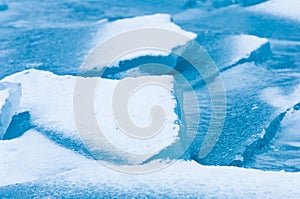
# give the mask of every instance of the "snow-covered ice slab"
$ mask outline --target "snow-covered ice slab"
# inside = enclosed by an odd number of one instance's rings
[[[275,122],[272,129],[271,133],[275,134],[273,139],[270,143],[268,148],[261,154],[258,154],[251,165],[260,169],[264,165],[267,169],[271,169],[276,170],[283,169],[287,171],[294,171],[292,172],[300,171],[300,162],[299,164],[300,156],[299,152],[300,146],[300,135],[299,131],[300,125],[299,123],[300,119],[300,85],[296,85],[293,90],[284,89],[276,87],[267,88],[262,91],[261,98],[263,100],[269,104],[275,107],[280,114],[274,119]]]
[[[0,139],[2,139],[12,119],[12,116],[15,114],[19,107],[19,103],[21,96],[21,84],[18,83],[2,82],[0,84]]]
[[[282,145],[285,145],[297,148],[299,152],[300,146],[300,135],[299,131],[300,125],[300,112],[299,110],[300,106],[300,102],[298,105],[289,112],[288,112],[286,116],[282,122],[281,129],[281,135],[279,135],[280,141]],[[300,170],[300,161],[297,161],[299,170]],[[298,160],[300,159],[300,154],[298,155],[299,159]]]
[[[119,161],[123,160],[129,163],[139,163],[157,154],[161,151],[179,140],[180,124],[180,120],[176,114],[177,104],[172,76],[155,76],[132,78],[127,78],[120,80],[111,80],[94,77],[95,78],[89,78],[70,76],[58,76],[50,72],[34,70],[28,70],[6,77],[3,81],[17,82],[22,84],[22,96],[20,104],[20,112],[29,111],[31,115],[31,119],[33,124],[40,128],[52,131],[61,136],[70,139],[75,142],[80,142],[80,137],[94,150],[104,159],[111,161],[111,158]],[[140,128],[146,128],[154,121],[164,123],[158,134],[146,139],[138,139],[130,135],[126,131],[126,125],[119,123],[123,121],[116,117],[119,113],[115,112],[121,110],[128,111],[128,120],[131,121]],[[131,98],[126,99],[122,94],[127,88],[123,89],[120,96],[116,90],[129,83],[139,85],[142,81],[143,85],[135,90],[130,90]],[[161,119],[161,115],[155,115],[152,108],[156,106],[161,107],[166,117]],[[93,99],[87,103],[76,103],[80,96],[89,96]],[[91,112],[83,107],[90,102],[91,106],[92,115],[87,115]],[[98,84],[94,89],[92,94],[85,92],[96,84]],[[79,92],[78,88],[83,85],[88,86]],[[96,124],[90,122],[96,119]],[[115,100],[116,104],[112,104]],[[113,109],[117,106],[117,110]]]
[[[300,178],[300,173],[272,172],[266,172],[257,170],[232,167],[203,166],[193,161],[186,161],[180,160],[161,170],[156,172],[139,175],[119,172],[111,169],[94,160],[88,159],[71,151],[57,145],[35,131],[29,131],[21,137],[14,140],[4,141],[0,141],[0,152],[1,156],[0,167],[0,195],[4,197],[14,196],[15,197],[23,197],[33,195],[40,197],[53,196],[53,192],[57,196],[71,197],[77,196],[86,197],[104,194],[114,197],[119,196],[136,196],[161,197],[181,197],[236,198],[259,198],[263,197],[278,198],[298,198],[300,194],[299,186]],[[27,185],[25,182],[32,182]],[[17,187],[21,185],[21,189]],[[159,164],[166,164],[162,162]]]
[[[251,35],[230,35],[226,34],[218,35],[214,35],[215,39],[209,40],[206,39],[207,35],[198,35],[197,41],[207,52],[209,57],[213,60],[209,62],[216,64],[215,65],[221,73],[231,68],[248,62],[252,62],[256,63],[263,60],[267,58],[271,55],[270,43],[269,43],[268,39],[255,36]],[[177,65],[175,69],[181,72],[186,77],[194,83],[201,82],[201,77],[197,75],[198,71],[195,70],[195,67],[181,60]],[[194,55],[200,57],[199,54],[204,52],[195,52],[195,47],[194,49],[192,44],[185,48],[185,54]],[[210,66],[213,68],[213,64]]]
[[[264,13],[268,14],[282,18],[294,20],[299,22],[300,20],[300,14],[299,9],[300,11],[300,5],[298,0],[271,0],[264,3],[251,7],[247,8],[247,9],[251,11],[260,13],[264,14]]]
[[[185,46],[190,41],[196,38],[197,34],[183,30],[171,21],[170,15],[164,14],[156,14],[154,15],[142,16],[117,20],[112,22],[102,22],[99,32],[96,37],[95,42],[97,47],[93,49],[84,62],[82,66],[82,70],[103,70],[104,68],[111,67],[115,68],[119,67],[121,71],[122,69],[120,62],[146,56],[152,57],[152,61],[165,64],[168,63],[170,67],[175,66],[176,62],[176,56],[168,56],[173,52],[171,51]],[[173,37],[168,34],[168,31],[176,33],[183,36],[181,37]],[[149,29],[162,30],[166,31],[159,33]],[[123,37],[119,35],[125,33],[127,34]],[[160,57],[167,57],[163,59]],[[131,49],[127,50],[130,46]],[[117,36],[117,39],[113,38]]]
[[[299,107],[300,109],[300,104],[297,104],[294,108],[288,109],[290,110],[285,113],[284,117],[279,125],[280,125],[275,137],[271,142],[269,147],[262,153],[255,156],[253,163],[250,165],[260,169],[264,164],[267,169],[276,170],[284,169],[285,171],[300,172],[300,156],[299,152],[300,148],[300,135],[299,131],[300,125],[299,120],[300,122],[300,114]]]
[[[258,51],[264,47],[265,46],[269,44],[268,40],[264,38],[260,38],[256,36],[250,35],[234,35],[232,36],[228,36],[216,41],[215,40],[216,44],[215,50],[211,54],[212,58],[216,61],[216,63],[221,69],[224,68],[228,67],[243,61],[244,60],[251,59],[255,52],[259,53]],[[270,49],[263,49],[266,50],[268,54]],[[252,60],[250,61],[254,61],[256,60]]]

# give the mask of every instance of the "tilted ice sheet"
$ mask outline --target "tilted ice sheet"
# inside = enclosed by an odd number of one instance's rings
[[[281,131],[280,140],[283,144],[295,147],[299,150],[300,148],[300,135],[299,131],[300,127],[300,114],[299,110],[297,111],[293,111],[287,115],[285,119],[283,121],[281,127]],[[300,170],[300,162],[298,161],[298,166]],[[300,153],[299,156],[298,158],[300,158]]]
[[[153,15],[149,15],[117,20],[112,22],[103,22],[97,35],[95,41],[97,47],[91,50],[91,53],[87,57],[82,66],[82,69],[86,70],[95,69],[102,69],[106,67],[117,66],[120,61],[129,60],[144,56],[167,56],[177,47],[184,46],[191,40],[195,39],[197,35],[191,32],[183,30],[171,21],[170,15],[166,14],[157,14]],[[157,29],[166,30],[174,32],[184,36],[181,38],[176,40],[157,38],[155,38],[155,35],[151,35],[151,30],[143,35],[135,35],[139,33],[133,33],[117,43],[111,39],[120,34],[136,30],[149,29]],[[139,36],[144,38],[143,45],[136,47],[139,49],[131,49],[131,52],[127,52],[112,58],[108,55],[106,55],[105,51],[116,52],[125,45],[130,45],[138,40]],[[102,49],[100,46],[107,42],[105,41],[110,41],[110,44],[107,49]],[[160,42],[157,43],[158,39]]]
[[[229,41],[230,44],[232,41],[232,46],[230,47],[233,47],[232,52],[232,64],[237,62],[238,61],[242,58],[246,58],[245,59],[250,57],[251,53],[260,48],[260,47],[268,42],[268,40],[264,38],[260,38],[255,36],[249,35],[235,35],[237,36],[233,36],[229,37],[229,40],[231,40],[231,42]]]
[[[268,147],[261,153],[255,156],[249,166],[259,169],[278,170],[282,170],[296,172],[300,172],[300,156],[299,152],[300,146],[300,136],[299,132],[300,124],[299,125],[300,117],[299,104],[292,108],[288,110],[289,111],[284,112],[284,116],[278,125],[278,129],[273,129],[273,133],[277,133],[271,142],[270,142]]]
[[[140,175],[120,172],[104,166],[102,163],[94,160],[87,159],[71,151],[56,145],[52,142],[35,131],[29,131],[21,137],[14,140],[4,141],[0,141],[0,152],[1,156],[0,167],[0,195],[7,196],[13,195],[28,196],[32,194],[38,197],[51,196],[54,191],[56,196],[92,196],[105,194],[112,196],[122,196],[123,194],[137,196],[144,194],[154,197],[164,196],[169,197],[202,197],[233,198],[237,197],[252,198],[266,197],[266,195],[271,198],[297,198],[300,193],[299,189],[300,173],[270,172],[232,167],[202,166],[193,161],[178,161],[159,171]],[[30,190],[26,189],[26,184],[20,189],[17,187],[26,182],[33,182],[28,184]],[[42,190],[37,191],[39,186],[42,186]],[[15,194],[13,190],[18,190]],[[162,165],[166,163],[161,162]]]
[[[241,35],[216,34],[210,35],[211,39],[207,39],[208,35],[204,33],[198,36],[196,41],[201,45],[208,54],[208,58],[213,60],[209,63],[214,63],[221,73],[227,70],[244,63],[251,62],[255,63],[260,61],[268,57],[271,53],[271,51],[268,39],[264,38],[256,37],[258,36],[239,34]],[[182,58],[177,64],[175,69],[183,74],[187,78],[192,82],[201,82],[202,77],[198,75],[197,69],[186,61],[182,61]],[[194,45],[189,45],[185,50],[185,54],[193,55],[196,57],[200,57],[202,52],[195,52],[195,48],[191,47]],[[200,64],[199,68],[202,69]]]
[[[268,39],[260,37],[254,35],[242,34],[232,34],[234,35],[229,34],[211,33],[201,32],[196,40],[207,52],[220,70],[234,65],[241,64],[241,62],[251,61],[256,62],[257,57],[262,60],[267,59],[268,54],[270,54],[271,50],[269,44],[270,44]],[[196,20],[195,18],[190,20]]]
[[[260,38],[256,36],[250,35],[235,35],[231,36],[226,36],[223,38],[219,40],[211,41],[215,43],[216,47],[215,48],[211,55],[213,60],[215,60],[217,65],[221,68],[227,67],[236,64],[241,60],[250,58],[251,54],[255,52],[268,43],[268,40],[264,38]]]
[[[300,158],[299,152],[300,146],[300,137],[299,128],[300,114],[299,110],[300,94],[300,88],[298,84],[293,90],[283,89],[276,87],[271,87],[264,90],[262,92],[261,98],[277,109],[284,116],[279,121],[277,129],[273,129],[275,135],[273,139],[270,143],[268,148],[263,153],[256,155],[252,164],[250,165],[260,169],[263,167],[275,170],[284,169],[288,171],[300,171],[300,166],[299,162]]]
[[[247,9],[254,12],[258,12],[264,14],[264,13],[276,16],[287,19],[295,20],[299,22],[300,20],[300,14],[299,9],[300,11],[300,5],[298,0],[271,0],[264,3],[251,7],[250,7]]]
[[[19,103],[21,95],[21,85],[17,83],[4,82],[0,83],[0,139],[2,139],[12,119],[12,117],[18,109],[19,107]]]
[[[89,123],[93,118],[85,118],[86,110],[79,110],[79,115],[76,122],[73,114],[79,108],[74,102],[74,91],[76,83],[80,82],[88,85],[95,82],[99,84],[92,93],[94,104],[93,108],[94,114],[90,117],[95,117],[102,133],[106,139],[99,142],[104,145],[99,147],[105,151],[126,159],[126,153],[139,154],[145,154],[145,158],[139,159],[127,160],[130,162],[142,161],[158,153],[163,149],[171,145],[179,139],[179,128],[178,117],[176,113],[177,104],[174,93],[173,86],[173,78],[170,76],[154,76],[150,77],[128,78],[121,80],[111,80],[99,78],[87,78],[71,76],[58,76],[50,72],[34,70],[27,70],[7,77],[2,81],[18,82],[22,84],[22,95],[19,112],[29,111],[31,115],[31,119],[33,124],[44,129],[52,131],[74,141],[80,141],[77,128],[83,123],[83,131],[80,131],[81,137],[90,141],[98,142],[97,138],[102,136],[97,135],[99,132],[92,128]],[[148,139],[137,139],[125,134],[122,130],[113,108],[121,102],[120,100],[128,101],[128,107],[118,107],[129,114],[131,121],[141,128],[149,126],[151,121],[157,119],[150,115],[152,107],[157,106],[161,107],[165,113],[164,124],[159,133]],[[146,84],[135,90],[129,90],[131,95],[129,99],[117,99],[117,104],[111,104],[116,94],[116,88],[123,84],[123,85],[129,80],[136,84],[142,80]],[[79,93],[79,95],[84,95],[87,93]]]

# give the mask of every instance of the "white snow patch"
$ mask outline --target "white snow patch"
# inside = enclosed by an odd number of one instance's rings
[[[167,14],[156,14],[154,15],[142,16],[117,20],[112,22],[103,22],[97,35],[95,41],[97,47],[91,50],[91,52],[87,57],[82,66],[82,69],[87,70],[98,68],[100,70],[106,67],[117,66],[120,61],[129,60],[139,57],[148,55],[151,56],[168,56],[172,51],[172,49],[186,45],[191,40],[195,39],[197,35],[191,32],[185,31],[175,24],[171,22],[171,17]],[[153,31],[142,31],[150,28],[164,30],[168,30],[176,33],[182,35],[182,37],[171,38],[165,33],[157,36]],[[127,34],[123,40],[111,39],[123,33],[127,33],[134,30],[141,30],[139,36],[137,32],[131,34]],[[123,52],[122,49],[126,49],[130,47],[130,51]],[[104,47],[107,41],[110,41],[108,47]],[[134,47],[132,51],[131,46]]]
[[[268,42],[268,40],[264,38],[260,38],[255,36],[249,35],[235,35],[229,37],[225,39],[225,43],[224,44],[227,49],[229,49],[230,53],[229,57],[227,58],[228,60],[228,64],[227,62],[226,66],[229,66],[236,63],[243,58],[246,59],[250,57],[251,53],[257,50],[262,46]]]
[[[31,181],[41,178],[49,177],[51,175],[77,168],[85,164],[86,160],[83,156],[76,155],[71,151],[60,147],[49,140],[39,133],[33,130],[30,130],[21,137],[16,139],[10,140],[0,141],[0,186]]]
[[[299,21],[300,21],[300,14],[299,9],[300,11],[300,5],[299,0],[272,0],[264,3],[263,3],[247,8],[250,11],[261,13],[264,13],[276,16],[283,18]]]
[[[208,42],[208,43],[204,45],[209,49],[210,49],[210,55],[215,62],[218,67],[222,69],[233,65],[244,59],[246,59],[250,58],[251,54],[255,52],[265,45],[269,43],[269,40],[265,38],[262,38],[251,35],[246,35],[242,34],[240,35],[225,35],[220,38],[213,41]]]
[[[179,139],[179,125],[175,122],[179,119],[175,112],[177,104],[173,92],[173,80],[172,76],[155,76],[132,78],[127,78],[120,80],[111,80],[99,78],[87,78],[71,76],[58,76],[50,72],[33,70],[24,71],[7,77],[2,81],[18,82],[22,84],[22,90],[23,94],[20,105],[20,112],[25,111],[29,111],[31,115],[31,119],[34,125],[59,133],[68,138],[79,141],[78,128],[84,128],[79,132],[82,138],[92,142],[92,146],[96,145],[97,149],[106,151],[122,157],[126,159],[126,153],[144,155],[139,159],[129,159],[128,162],[135,163],[145,160],[171,145]],[[148,85],[142,85],[139,89],[132,91],[129,99],[118,99],[117,105],[123,101],[128,102],[128,107],[119,107],[128,112],[131,121],[138,126],[142,128],[148,126],[152,120],[157,119],[157,115],[153,117],[150,115],[152,107],[157,106],[161,107],[165,114],[164,125],[159,133],[148,139],[137,139],[125,133],[116,119],[112,103],[115,96],[117,86],[127,85],[125,81],[131,81],[138,86],[141,81],[149,82],[155,82]],[[93,115],[89,115],[85,118],[86,110],[79,110],[81,116],[80,121],[75,121],[74,116],[74,111],[78,110],[78,107],[74,108],[74,92],[76,81],[88,85],[94,82],[98,82],[98,85],[92,94],[94,102]],[[101,140],[100,132],[89,123],[94,119],[89,117],[96,118],[97,124],[105,138]],[[83,97],[87,93],[78,93]],[[85,135],[83,138],[82,131]]]
[[[272,87],[264,89],[261,94],[261,99],[273,106],[277,108],[279,108],[279,110],[284,111],[289,108],[290,108],[296,104],[299,103],[300,99],[300,85],[299,85],[294,88],[296,89],[290,93],[286,93],[280,88],[276,87]]]

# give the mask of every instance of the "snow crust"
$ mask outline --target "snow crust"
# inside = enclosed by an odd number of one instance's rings
[[[102,191],[106,187],[119,192],[136,194],[147,193],[151,196],[158,196],[162,194],[166,194],[170,197],[177,197],[185,195],[192,197],[201,196],[205,197],[232,198],[240,197],[247,198],[258,198],[267,196],[271,198],[297,198],[300,193],[299,187],[300,173],[274,172],[268,172],[257,170],[232,167],[203,166],[193,161],[186,161],[180,160],[161,170],[156,172],[144,174],[132,174],[119,172],[111,169],[94,160],[87,159],[71,151],[61,147],[55,144],[37,132],[30,130],[21,137],[14,140],[4,141],[0,141],[0,172],[1,176],[0,181],[0,186],[11,185],[18,183],[33,181],[46,184],[50,190],[52,186],[59,185],[60,189],[67,189],[72,193],[73,191],[87,189],[92,186]],[[159,164],[165,164],[163,161]]]

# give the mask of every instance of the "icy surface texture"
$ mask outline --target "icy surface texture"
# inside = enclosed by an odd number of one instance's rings
[[[1,82],[0,85],[0,139],[3,139],[3,137],[7,129],[8,128],[13,116],[17,111],[19,107],[19,104],[21,96],[21,84],[17,83]]]

